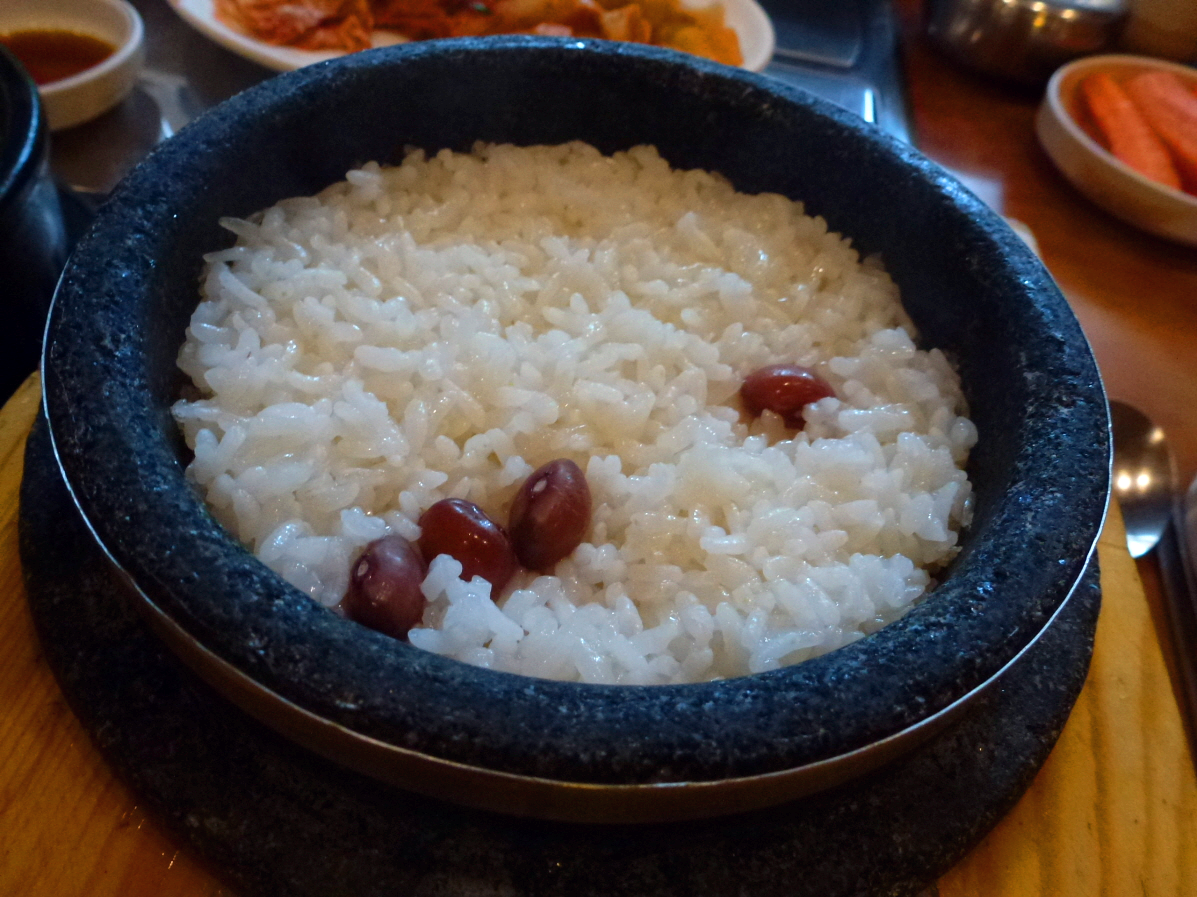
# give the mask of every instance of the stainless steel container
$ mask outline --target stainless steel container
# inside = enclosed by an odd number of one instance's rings
[[[1128,0],[928,0],[926,10],[928,35],[936,45],[957,62],[985,74],[1030,87],[1040,87],[1059,66],[1077,57],[1107,50],[1117,39],[1128,15]]]

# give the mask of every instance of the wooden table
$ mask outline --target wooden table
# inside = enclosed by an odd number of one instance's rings
[[[1026,795],[1006,819],[936,886],[940,897],[1071,897],[1192,895],[1197,884],[1197,781],[1173,695],[1157,585],[1150,566],[1136,566],[1125,550],[1120,517],[1115,507],[1100,546],[1104,603],[1090,678],[1054,752]],[[998,211],[1027,223],[1038,240],[1042,256],[1077,312],[1097,354],[1110,394],[1141,406],[1167,429],[1177,449],[1178,468],[1187,483],[1197,468],[1197,253],[1138,233],[1090,205],[1058,176],[1035,142],[1032,123],[1037,98],[1007,90],[952,67],[927,47],[918,30],[919,0],[901,0],[916,141],[924,151],[959,174]],[[192,855],[143,811],[135,795],[114,778],[67,707],[40,654],[24,597],[17,552],[17,499],[24,439],[36,410],[39,384],[33,379],[0,412],[0,773],[0,895],[35,897],[133,897],[233,895],[214,869]]]

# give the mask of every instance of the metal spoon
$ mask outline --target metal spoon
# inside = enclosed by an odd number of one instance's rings
[[[1110,409],[1114,448],[1113,489],[1122,509],[1130,555],[1135,558],[1141,557],[1155,548],[1171,520],[1175,490],[1175,465],[1165,433],[1138,409],[1118,401],[1110,401]]]
[[[1110,401],[1110,410],[1114,451],[1113,490],[1122,509],[1130,554],[1137,559],[1158,547],[1156,558],[1160,574],[1181,692],[1181,702],[1192,745],[1197,745],[1197,608],[1186,570],[1184,539],[1179,533],[1182,522],[1175,492],[1176,477],[1174,460],[1164,431],[1137,409],[1117,401]]]

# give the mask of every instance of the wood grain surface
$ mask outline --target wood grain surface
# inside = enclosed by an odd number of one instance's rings
[[[35,376],[25,383],[0,412],[0,726],[0,890],[0,895],[118,897],[230,894],[201,863],[183,854],[171,839],[142,812],[134,795],[118,782],[90,742],[88,734],[72,714],[41,655],[26,602],[18,551],[18,502],[25,439],[40,403],[40,383]]]

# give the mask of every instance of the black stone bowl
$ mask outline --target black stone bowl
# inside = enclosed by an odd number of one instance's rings
[[[45,322],[57,279],[67,258],[69,243],[58,193],[50,173],[47,124],[36,85],[15,57],[0,45],[0,307],[7,321],[0,342],[0,401],[4,400],[37,368]]]
[[[1110,462],[1106,403],[1094,359],[1070,309],[1040,263],[1006,224],[932,162],[837,108],[770,79],[647,47],[549,38],[432,41],[359,54],[275,78],[228,101],[161,146],[121,184],[73,255],[52,309],[43,364],[46,412],[60,463],[80,509],[163,638],[226,695],[282,731],[327,756],[407,788],[504,812],[589,820],[649,820],[713,815],[783,801],[859,774],[910,747],[963,707],[1036,639],[1067,600],[1094,550],[1107,501]],[[742,191],[777,191],[798,199],[889,267],[925,342],[956,358],[980,437],[970,463],[976,516],[948,576],[926,601],[878,633],[820,658],[774,672],[698,685],[638,687],[568,684],[483,670],[419,651],[333,615],[268,571],[215,522],[183,476],[187,453],[168,410],[182,386],[175,359],[198,294],[201,255],[230,243],[217,218],[246,215],[288,196],[312,194],[367,160],[398,162],[405,147],[468,149],[477,140],[525,144],[585,140],[607,152],[652,143],[676,166],[719,170]]]

